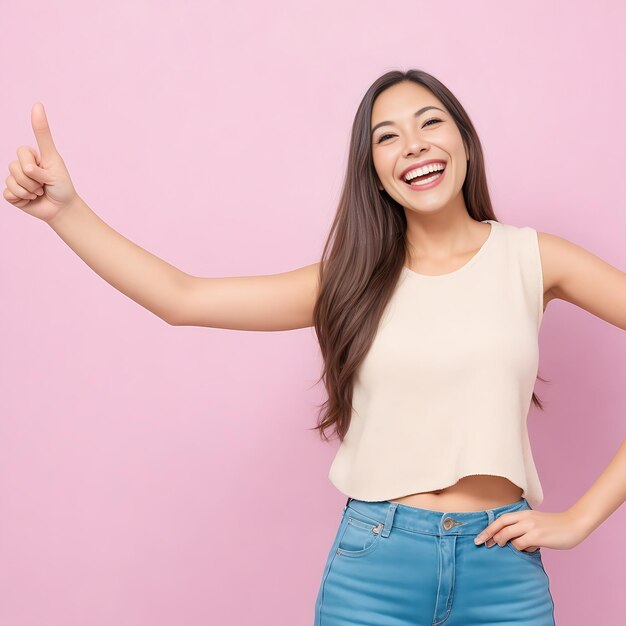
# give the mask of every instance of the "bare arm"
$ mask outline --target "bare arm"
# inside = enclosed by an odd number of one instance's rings
[[[96,215],[78,195],[76,201],[58,213],[48,224],[83,261],[112,286],[171,325],[202,326],[238,330],[272,331],[296,329],[312,325],[312,313],[317,293],[317,263],[283,273],[268,275],[206,278],[189,275],[142,248],[117,232]]]
[[[168,323],[174,325],[193,325],[242,330],[288,330],[312,325],[312,314],[318,287],[318,263],[280,274],[257,276],[202,278],[187,274],[125,238],[96,215],[76,192],[64,162],[53,141],[47,118],[42,104],[36,102],[31,111],[31,122],[40,153],[28,146],[22,146],[17,150],[18,160],[11,162],[3,196],[10,203],[30,215],[45,221],[74,252],[92,269],[115,288]]]
[[[77,195],[75,200],[56,214],[48,223],[64,242],[93,270],[112,286],[168,323],[176,311],[184,280],[188,275],[124,237],[105,222]]]
[[[268,275],[208,278],[185,275],[181,297],[176,299],[176,311],[170,323],[174,325],[202,326],[240,330],[273,331],[288,330],[313,326],[312,314],[319,288],[319,262],[286,272]]]

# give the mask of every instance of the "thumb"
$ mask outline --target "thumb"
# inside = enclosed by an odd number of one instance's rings
[[[31,123],[38,144],[40,155],[40,161],[57,153],[56,147],[53,141],[44,108],[42,103],[38,102],[33,105],[31,113]]]

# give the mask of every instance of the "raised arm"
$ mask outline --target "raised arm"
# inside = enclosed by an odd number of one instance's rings
[[[74,200],[47,223],[59,236],[86,264],[108,283],[140,305],[168,323],[176,313],[186,274],[123,236],[101,219],[80,197],[76,196]]]
[[[73,251],[94,271],[115,288],[168,323],[174,325],[192,325],[241,330],[288,330],[312,325],[312,313],[317,293],[317,263],[279,274],[259,276],[201,278],[189,275],[142,248],[117,232],[96,215],[75,191],[67,169],[54,144],[43,106],[36,102],[31,111],[31,122],[40,153],[26,145],[17,149],[18,160],[11,162],[3,196],[7,201],[25,212],[46,222]]]
[[[74,203],[48,223],[58,235],[101,277],[118,290],[171,325],[184,326],[200,326],[239,330],[274,331],[295,329],[312,325],[312,313],[317,291],[317,270],[319,263],[282,273],[270,275],[203,278],[187,274],[147,251],[124,237],[102,220],[78,197]]]
[[[43,105],[35,102],[31,111],[31,123],[40,153],[28,146],[22,146],[17,149],[18,159],[9,164],[10,175],[5,180],[7,186],[2,195],[6,200],[26,213],[47,223],[72,250],[92,269],[111,285],[168,323],[175,310],[186,274],[122,236],[96,215],[76,192],[65,164],[54,143]]]
[[[185,275],[182,296],[177,300],[176,312],[170,324],[183,326],[202,326],[242,330],[271,331],[296,329],[314,325],[312,315],[319,288],[319,262],[290,271],[271,275],[206,278]]]

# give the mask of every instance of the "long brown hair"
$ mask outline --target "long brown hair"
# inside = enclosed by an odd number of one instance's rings
[[[402,81],[412,81],[429,89],[445,106],[457,125],[469,154],[468,168],[462,191],[469,215],[476,220],[496,220],[488,192],[482,147],[474,127],[466,111],[449,89],[436,78],[422,70],[411,69],[407,71],[390,71],[374,81],[365,94],[357,110],[352,127],[347,166],[337,211],[324,247],[319,268],[320,287],[313,313],[313,320],[324,363],[319,380],[323,379],[329,397],[319,408],[317,429],[324,440],[329,441],[325,431],[334,425],[336,434],[342,442],[351,420],[353,382],[355,373],[370,348],[382,315],[405,263],[407,250],[406,230],[407,224],[403,207],[384,191],[379,190],[371,150],[371,112],[376,97],[387,88]],[[532,400],[541,410],[544,406],[533,391]]]

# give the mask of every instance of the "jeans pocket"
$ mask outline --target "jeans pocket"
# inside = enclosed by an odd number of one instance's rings
[[[368,554],[374,550],[379,544],[383,527],[382,523],[348,507],[346,514],[346,522],[336,550],[337,554],[345,556],[358,557]]]
[[[541,548],[531,552],[524,550],[519,550],[510,542],[512,541],[507,541],[505,545],[507,547],[513,552],[522,558],[525,558],[530,560],[541,561]],[[532,508],[525,498],[523,502],[519,507],[515,509],[515,512],[520,511],[529,510],[533,510]]]
[[[522,558],[538,561],[541,561],[541,549],[540,547],[536,550],[532,552],[524,550],[518,550],[510,541],[506,541],[508,542],[504,545],[507,547],[513,552]]]

